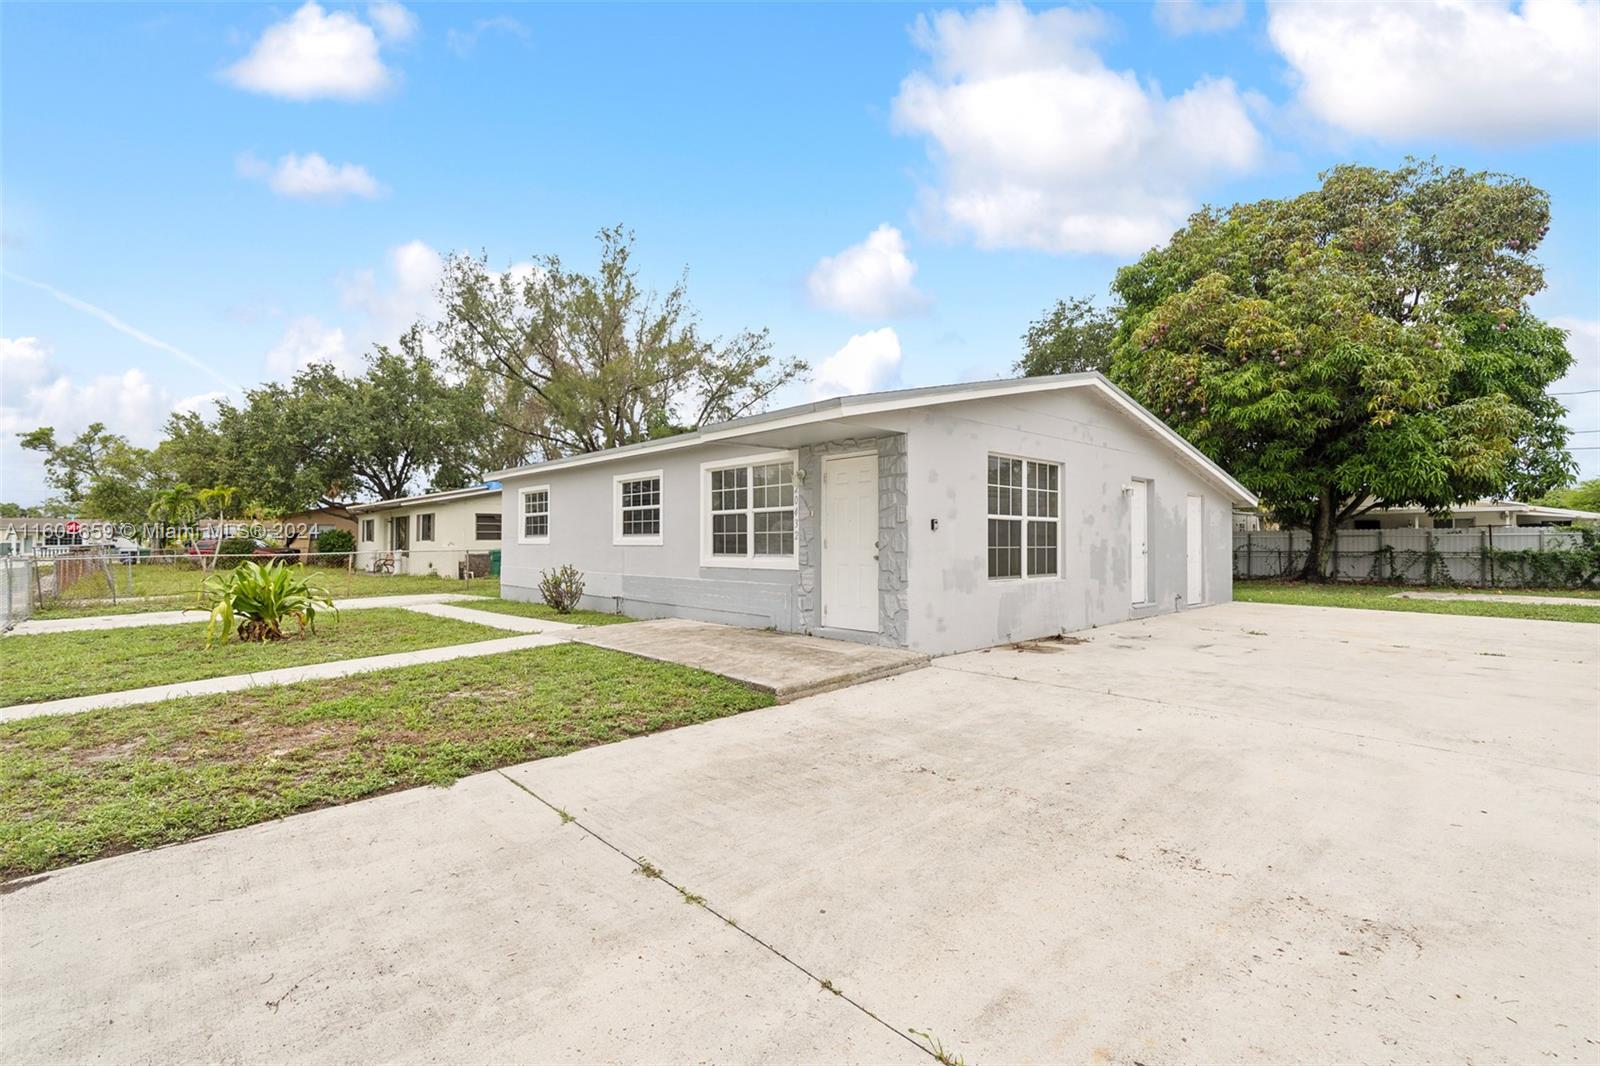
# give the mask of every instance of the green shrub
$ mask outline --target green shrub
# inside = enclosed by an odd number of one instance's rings
[[[583,573],[570,564],[565,564],[553,571],[541,571],[539,589],[541,596],[546,604],[562,614],[570,613],[579,603],[584,589]]]
[[[321,531],[316,537],[315,547],[318,554],[338,554],[355,552],[355,541],[353,536],[348,530],[336,528]]]
[[[329,593],[306,579],[295,570],[275,561],[266,566],[247,560],[237,563],[234,569],[213,574],[202,586],[198,608],[208,610],[210,615],[206,631],[207,644],[226,642],[230,634],[236,634],[240,640],[257,642],[285,639],[283,626],[293,620],[301,636],[314,631],[314,619],[319,609],[325,608],[337,612]]]
[[[242,557],[247,558],[251,556],[257,546],[252,538],[230,537],[222,540],[217,550],[217,556],[215,565],[217,569],[231,569],[239,565]]]

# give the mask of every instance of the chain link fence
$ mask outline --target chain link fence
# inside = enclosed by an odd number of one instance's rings
[[[1592,567],[1573,557],[1586,543],[1583,531],[1567,527],[1484,527],[1453,530],[1424,529],[1342,530],[1335,533],[1331,559],[1331,574],[1338,581],[1477,587],[1555,587],[1590,584],[1597,579]],[[1235,531],[1232,568],[1236,579],[1290,579],[1298,577],[1310,552],[1310,532],[1298,531]]]
[[[277,560],[324,588],[335,598],[445,592],[498,595],[499,553],[438,549],[309,554],[263,552],[248,556],[135,551],[72,551],[37,557],[5,556],[7,589],[13,593],[6,626],[32,612],[86,614],[107,611],[178,609],[195,604],[206,578],[246,560],[264,564]]]

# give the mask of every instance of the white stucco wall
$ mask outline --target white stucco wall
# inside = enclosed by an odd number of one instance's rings
[[[1187,583],[1187,495],[1203,496],[1206,603],[1231,601],[1231,501],[1216,487],[1132,420],[1086,389],[951,404],[912,413],[908,427],[910,558],[910,645],[931,653],[952,652],[1043,636],[1176,609],[1182,605]],[[987,578],[987,455],[992,452],[1062,464],[1060,574],[1054,577],[996,580]],[[1122,487],[1136,478],[1150,479],[1149,538],[1150,606],[1134,608],[1131,601],[1130,502]]]

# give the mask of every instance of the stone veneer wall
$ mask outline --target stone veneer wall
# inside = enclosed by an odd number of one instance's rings
[[[796,488],[796,528],[799,577],[798,602],[801,626],[806,631],[820,630],[820,501],[823,459],[828,455],[875,450],[878,456],[879,534],[879,644],[898,646],[907,645],[909,612],[908,597],[907,464],[905,435],[894,435],[833,441],[799,448],[799,468],[805,475]]]

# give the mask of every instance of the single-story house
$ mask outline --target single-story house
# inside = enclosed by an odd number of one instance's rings
[[[835,398],[737,419],[672,437],[500,471],[507,531],[501,580],[503,597],[535,600],[541,572],[570,562],[585,574],[584,606],[648,617],[687,617],[946,653],[1022,640],[1231,599],[1231,518],[1234,507],[1257,504],[1249,491],[1103,376],[1092,373],[951,385]]]
[[[349,510],[357,525],[356,568],[415,574],[435,573],[451,579],[460,576],[470,554],[479,555],[501,549],[502,509],[499,485],[487,485],[349,506]]]
[[[1433,517],[1425,508],[1414,506],[1376,508],[1355,519],[1342,524],[1340,528],[1362,530],[1413,529],[1456,529],[1490,527],[1547,527],[1600,522],[1600,513],[1553,507],[1508,500],[1481,500],[1454,506],[1447,517]]]

